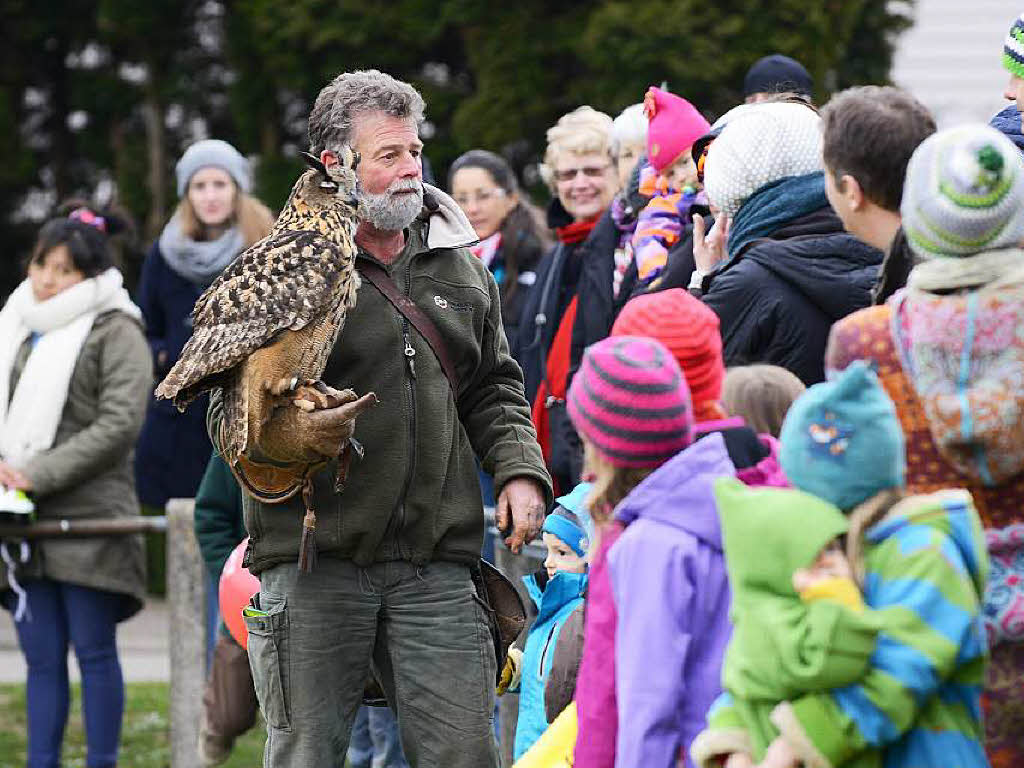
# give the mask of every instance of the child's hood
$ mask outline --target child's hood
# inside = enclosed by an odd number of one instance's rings
[[[794,570],[808,567],[829,543],[847,531],[848,522],[840,510],[825,500],[795,489],[765,487],[751,488],[734,478],[722,478],[715,482],[714,491],[720,523],[729,580],[736,598],[765,593],[787,596],[796,596],[791,580]]]
[[[565,572],[557,572],[554,577],[550,578],[542,589],[533,573],[523,577],[523,581],[529,595],[538,609],[538,613],[535,623],[541,623],[551,617],[566,605],[584,596],[587,587],[588,575]]]
[[[941,550],[950,562],[965,571],[964,575],[970,579],[980,600],[984,594],[989,568],[984,530],[969,491],[960,489],[951,489],[928,494],[911,496],[894,505],[881,521],[871,526],[865,533],[865,540],[874,545],[890,538],[898,537],[901,553],[907,555],[917,548],[935,547],[935,538],[928,535],[931,530],[942,534]]]
[[[757,436],[761,442],[769,450],[769,455],[752,466],[737,470],[737,476],[745,485],[752,486],[789,487],[789,483],[782,469],[778,459],[779,443],[772,435],[762,434]]]
[[[728,454],[722,434],[714,433],[700,439],[665,463],[636,487],[617,507],[615,518],[627,525],[639,519],[654,520],[686,531],[717,549],[721,550],[721,536],[713,498],[713,484],[716,478],[736,476],[736,469]]]
[[[733,417],[719,420],[700,422],[696,428],[701,437],[717,432],[724,438],[727,451],[736,469],[736,476],[748,486],[761,486],[790,487],[779,462],[779,445],[777,439],[768,434],[758,434],[740,418]]]

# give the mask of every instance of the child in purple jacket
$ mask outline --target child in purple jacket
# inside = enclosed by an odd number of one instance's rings
[[[614,638],[615,687],[618,727],[615,749],[615,766],[674,767],[704,724],[704,714],[720,691],[719,677],[724,650],[729,638],[728,608],[730,597],[712,491],[714,479],[737,474],[721,434],[712,434],[693,444],[695,425],[687,384],[676,360],[665,346],[652,338],[613,336],[588,348],[568,394],[568,412],[584,443],[586,468],[596,483],[590,499],[592,511],[599,510],[603,498],[632,477],[632,490],[616,508],[615,519],[628,526],[607,554],[608,573],[617,620]],[[588,694],[583,679],[577,690],[578,699]],[[586,739],[582,713],[580,739]]]

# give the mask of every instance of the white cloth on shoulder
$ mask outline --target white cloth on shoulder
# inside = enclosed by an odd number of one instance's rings
[[[13,292],[0,312],[0,458],[20,469],[35,455],[52,447],[64,408],[71,378],[82,347],[98,315],[113,310],[119,310],[141,321],[141,313],[124,288],[122,275],[117,269],[111,268],[97,276],[83,281],[42,302],[36,300],[27,279]],[[11,376],[15,360],[23,343],[32,333],[39,334],[12,395],[10,391]]]

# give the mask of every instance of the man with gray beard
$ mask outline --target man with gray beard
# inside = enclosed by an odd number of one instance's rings
[[[360,223],[356,237],[362,269],[383,269],[404,296],[434,323],[455,369],[450,378],[431,345],[374,283],[365,278],[322,378],[330,387],[376,393],[381,403],[352,421],[343,407],[309,413],[290,408],[277,411],[263,433],[288,436],[297,458],[311,451],[333,456],[352,434],[365,447],[365,459],[353,463],[343,492],[334,492],[332,466],[314,478],[319,562],[310,574],[296,568],[303,504],[299,498],[270,506],[246,497],[245,520],[250,537],[249,569],[261,578],[261,590],[246,621],[253,679],[269,730],[264,765],[275,768],[342,768],[352,725],[372,665],[398,718],[404,751],[412,767],[483,768],[499,766],[493,732],[496,662],[488,615],[472,584],[485,528],[475,459],[496,479],[498,523],[514,552],[539,534],[552,489],[531,422],[519,367],[510,356],[501,320],[498,289],[487,268],[465,248],[477,240],[470,224],[452,198],[422,182],[419,131],[425,103],[413,87],[375,70],[343,73],[321,91],[309,119],[310,151],[331,167],[344,144],[359,152]],[[283,457],[279,445],[272,460],[256,444],[249,455],[255,486],[270,488]],[[220,409],[215,401],[210,412],[210,434],[219,439]]]

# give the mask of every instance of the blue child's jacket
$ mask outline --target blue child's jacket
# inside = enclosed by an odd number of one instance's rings
[[[514,743],[514,759],[518,760],[534,743],[547,728],[544,698],[545,685],[552,666],[554,652],[562,626],[570,614],[582,603],[588,575],[563,572],[557,572],[542,591],[533,574],[523,578],[526,588],[538,609],[538,615],[526,640],[520,686],[519,714]]]

